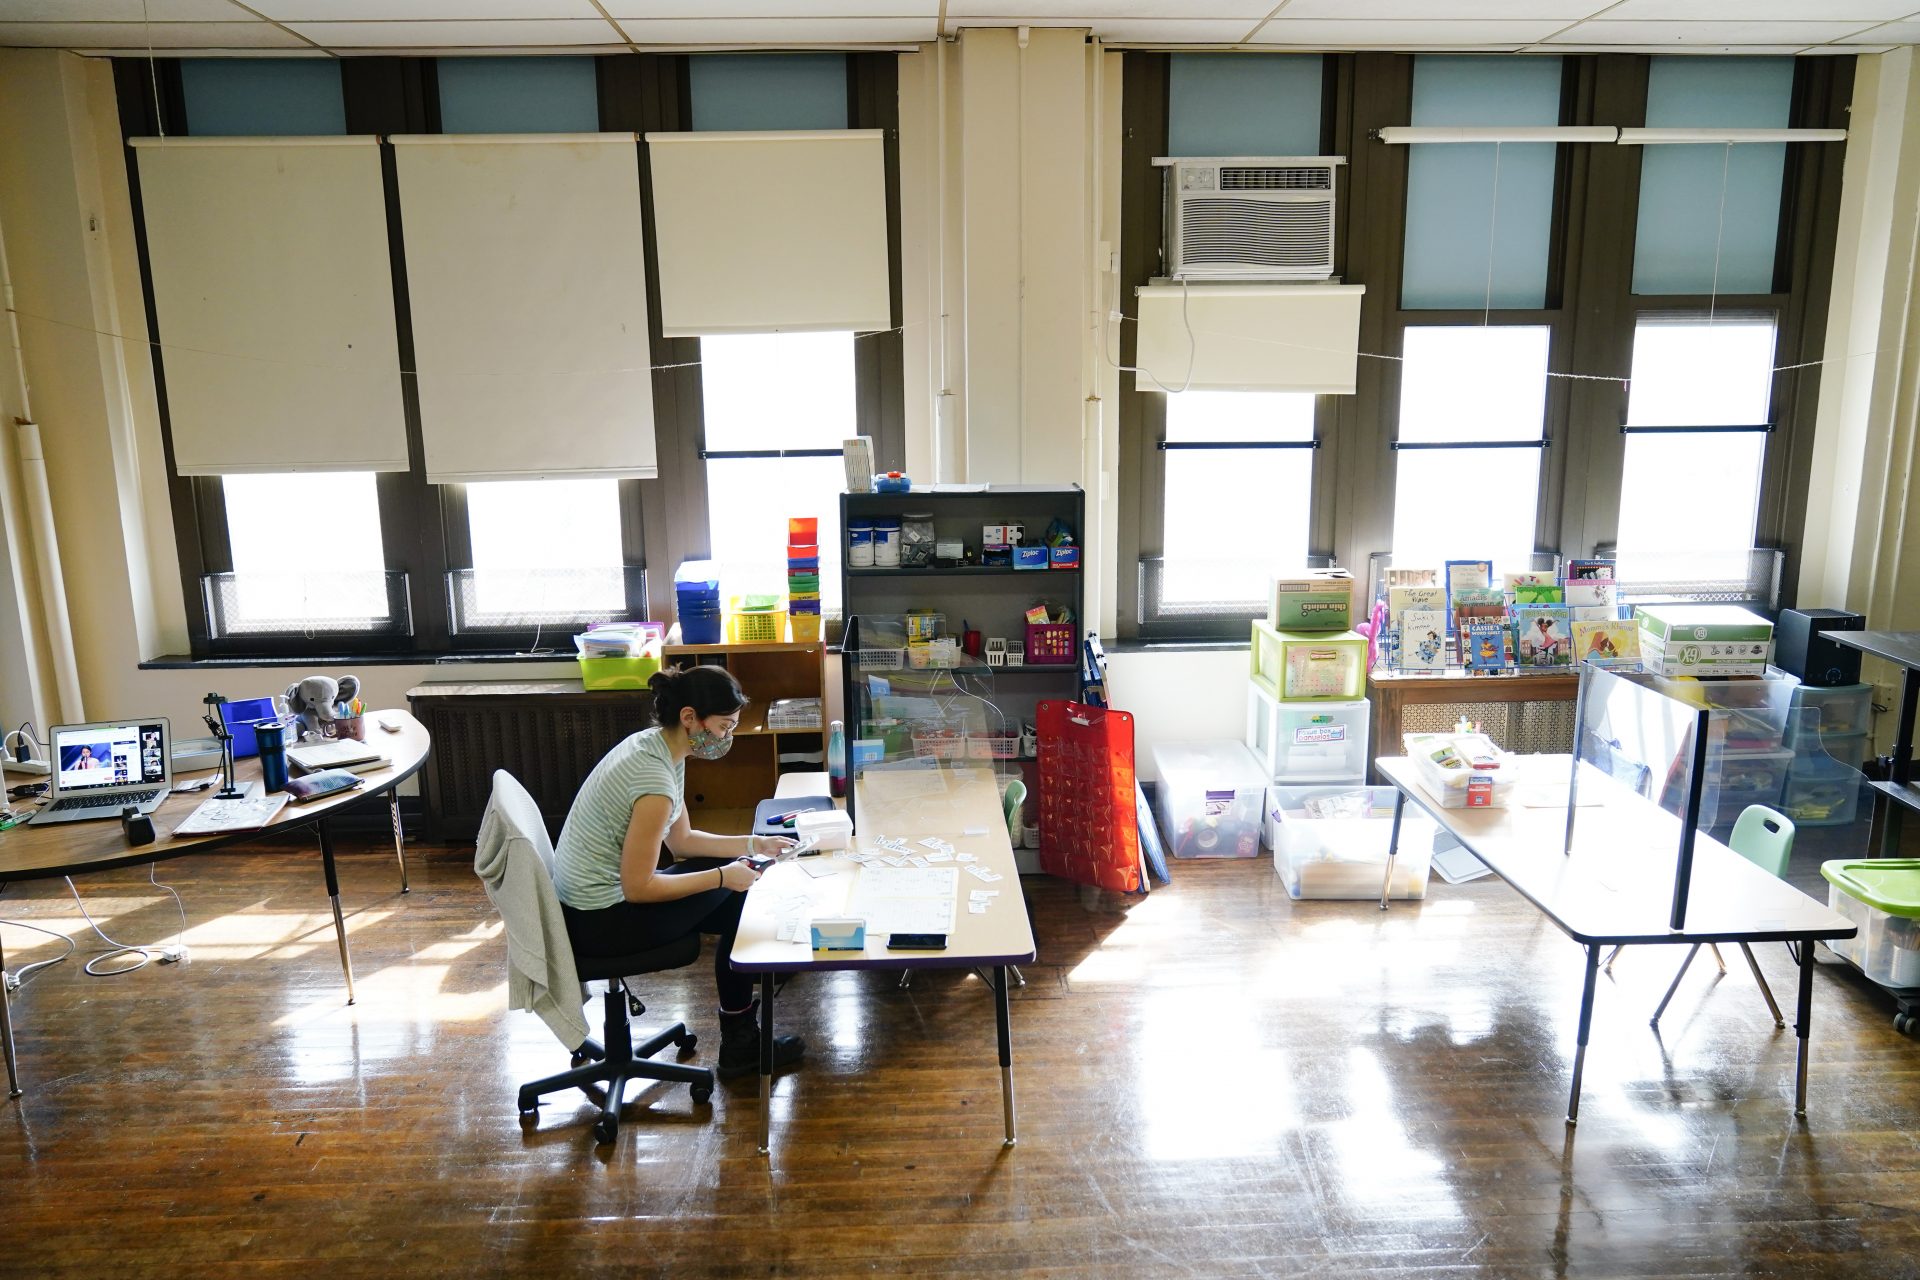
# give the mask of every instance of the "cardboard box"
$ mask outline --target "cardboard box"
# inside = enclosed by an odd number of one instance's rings
[[[1017,570],[1044,570],[1049,568],[1049,549],[1044,546],[1016,546],[1011,548],[1012,560],[1012,567]]]
[[[1345,570],[1310,571],[1273,578],[1270,583],[1269,625],[1280,631],[1347,631],[1354,620],[1354,578]]]
[[[1764,674],[1772,649],[1772,624],[1764,618],[1736,605],[1650,605],[1637,610],[1643,670],[1660,675],[1731,676]]]

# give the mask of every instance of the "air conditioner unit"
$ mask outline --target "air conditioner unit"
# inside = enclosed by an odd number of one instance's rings
[[[1155,164],[1167,168],[1165,270],[1173,280],[1325,281],[1334,272],[1335,170],[1346,161],[1343,157],[1213,157],[1156,159]]]

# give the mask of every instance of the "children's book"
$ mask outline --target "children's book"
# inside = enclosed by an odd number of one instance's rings
[[[1455,593],[1464,588],[1488,588],[1492,582],[1492,566],[1489,560],[1450,560],[1445,562],[1443,580],[1447,593],[1447,606],[1450,612],[1453,608]]]
[[[1587,607],[1617,605],[1616,584],[1610,580],[1583,580],[1569,577],[1565,585],[1565,603],[1570,606]]]
[[[1554,605],[1562,605],[1565,600],[1564,589],[1556,582],[1544,583],[1519,583],[1512,588],[1513,602],[1516,607]]]
[[[1446,590],[1439,586],[1397,586],[1389,588],[1389,611],[1395,624],[1399,625],[1409,610],[1446,610]]]
[[[1570,606],[1572,621],[1581,622],[1628,621],[1628,612],[1624,606],[1610,605],[1580,606]]]
[[[1522,667],[1541,667],[1570,665],[1572,661],[1572,643],[1571,622],[1568,610],[1563,606],[1539,606],[1515,608],[1516,664]]]
[[[1552,573],[1537,571],[1501,574],[1503,590],[1509,595],[1514,595],[1522,586],[1557,586],[1557,580]]]
[[[1627,664],[1639,660],[1638,624],[1627,621],[1575,621],[1571,624],[1576,661],[1591,661],[1600,665]]]
[[[1482,674],[1504,672],[1509,664],[1509,635],[1505,622],[1473,622],[1464,627],[1463,638],[1466,652],[1464,665],[1473,673]]]
[[[1508,621],[1504,593],[1495,588],[1462,588],[1456,594],[1452,612],[1458,659],[1461,665],[1468,665],[1468,659],[1465,638],[1467,628],[1473,624],[1491,623],[1505,628]]]
[[[1408,672],[1443,672],[1447,667],[1446,616],[1440,609],[1411,609],[1401,617],[1401,640],[1398,653],[1399,669]]]
[[[1566,562],[1564,576],[1567,581],[1594,580],[1611,582],[1615,580],[1615,561],[1608,559],[1574,559]]]

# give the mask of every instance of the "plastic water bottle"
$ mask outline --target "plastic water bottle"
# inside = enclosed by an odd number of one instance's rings
[[[847,769],[846,746],[843,723],[837,719],[831,722],[827,750],[827,761],[831,796],[842,797],[847,793]]]

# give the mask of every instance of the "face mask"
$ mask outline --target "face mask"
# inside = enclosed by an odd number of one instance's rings
[[[734,742],[733,733],[718,734],[696,725],[687,732],[692,757],[704,760],[717,760],[728,754]]]

